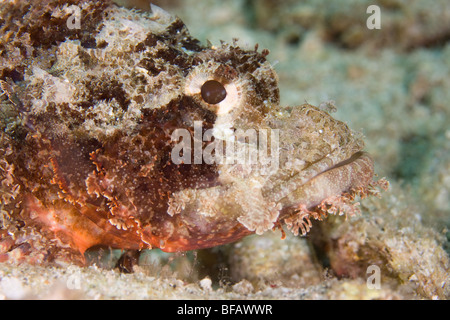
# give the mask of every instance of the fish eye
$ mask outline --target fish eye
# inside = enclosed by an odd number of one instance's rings
[[[224,100],[227,96],[227,92],[223,84],[215,80],[208,80],[202,85],[201,90],[201,95],[204,101],[209,104],[217,104]]]

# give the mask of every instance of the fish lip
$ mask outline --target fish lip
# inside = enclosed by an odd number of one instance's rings
[[[290,209],[295,208],[301,205],[307,208],[313,208],[323,202],[325,199],[334,197],[360,189],[366,188],[372,182],[374,173],[373,166],[373,161],[371,157],[367,152],[361,151],[357,151],[348,158],[314,175],[303,184],[296,189],[289,192],[277,201],[283,205],[284,213],[289,212]]]
[[[362,151],[358,151],[353,154],[353,155],[346,159],[332,166],[320,173],[321,174],[334,169],[348,165],[353,163],[359,159],[364,156],[368,156],[370,155],[366,152]]]
[[[348,170],[348,174],[350,177],[352,188],[356,188],[363,187],[367,186],[373,179],[374,173],[374,163],[372,158],[369,153],[361,150],[359,150],[351,155],[350,157],[332,166],[315,176],[313,179],[323,175],[327,175],[332,174],[341,170]]]
[[[343,184],[343,180],[345,179],[347,184],[347,188],[343,188],[342,192],[348,192],[354,189],[367,187],[373,179],[374,173],[374,163],[372,158],[369,153],[360,150],[356,152],[348,158],[332,166],[314,177],[313,179],[323,176],[329,176],[333,177],[339,176],[339,173],[346,172],[346,177],[341,176],[341,180],[336,180],[335,184]]]

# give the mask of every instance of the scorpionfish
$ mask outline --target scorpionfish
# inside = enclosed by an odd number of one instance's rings
[[[97,246],[136,250],[159,248],[169,253],[213,247],[236,241],[247,235],[286,228],[296,234],[306,234],[312,226],[311,220],[322,220],[329,214],[353,214],[359,210],[355,198],[375,193],[373,161],[364,149],[363,137],[323,110],[308,104],[289,107],[281,107],[277,75],[267,59],[268,50],[241,48],[236,42],[204,45],[191,36],[180,19],[155,6],[147,12],[126,9],[107,1],[44,0],[27,2],[7,0],[0,3],[0,82],[1,86],[0,141],[0,261],[22,261],[40,263],[62,259],[82,262],[85,250]]]

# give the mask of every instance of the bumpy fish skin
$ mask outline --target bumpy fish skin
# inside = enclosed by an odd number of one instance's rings
[[[154,6],[146,13],[121,8],[106,1],[31,1],[31,6],[15,1],[4,1],[0,6],[4,23],[0,29],[2,100],[0,154],[1,208],[0,259],[38,263],[60,259],[83,261],[83,253],[89,248],[99,245],[136,250],[155,247],[170,252],[207,248],[235,241],[251,233],[259,234],[286,225],[292,232],[306,234],[312,225],[310,219],[322,219],[329,213],[356,213],[354,198],[375,192],[373,177],[373,161],[363,150],[362,138],[326,112],[307,104],[294,107],[280,107],[277,75],[266,58],[268,51],[246,50],[233,43],[216,47],[203,45],[191,36],[181,20]],[[246,156],[236,148],[227,155],[228,161],[207,161],[206,150],[218,152],[235,143],[258,153],[260,149],[246,140],[237,139],[235,133],[239,131],[258,136],[257,142],[269,149],[269,161],[235,161]],[[173,137],[177,130],[191,135],[193,145],[200,148],[200,159],[196,153],[176,163],[180,141]]]

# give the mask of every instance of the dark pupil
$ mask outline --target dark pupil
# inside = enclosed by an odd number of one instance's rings
[[[210,104],[215,104],[219,103],[224,100],[227,94],[227,93],[224,87],[220,82],[213,80],[208,80],[202,85],[201,90],[201,94],[204,101]]]

